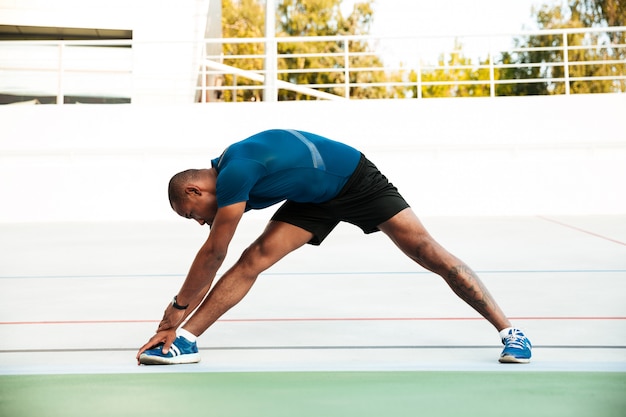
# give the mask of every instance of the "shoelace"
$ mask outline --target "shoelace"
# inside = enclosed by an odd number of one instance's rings
[[[518,348],[520,349],[524,349],[525,345],[524,340],[525,342],[526,337],[517,333],[512,333],[504,338],[505,344],[505,346],[510,347]]]

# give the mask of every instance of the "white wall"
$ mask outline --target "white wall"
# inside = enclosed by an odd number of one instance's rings
[[[205,167],[230,143],[267,128],[294,128],[312,131],[348,143],[364,151],[399,188],[420,215],[626,214],[626,134],[624,130],[626,95],[575,96],[480,99],[444,99],[336,102],[220,103],[177,106],[105,105],[47,106],[0,106],[0,222],[29,221],[66,221],[171,220],[173,216],[166,197],[167,180],[177,171],[191,167]]]

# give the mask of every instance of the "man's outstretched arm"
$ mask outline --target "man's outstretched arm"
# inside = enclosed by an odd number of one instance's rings
[[[171,303],[167,306],[162,320],[159,325],[157,332],[138,352],[137,357],[146,350],[151,348],[160,343],[164,343],[163,351],[167,351],[175,338],[175,330],[197,307],[202,301],[208,292],[216,275],[226,256],[228,248],[240,220],[245,211],[245,202],[241,202],[218,209],[207,240],[200,249],[194,260],[183,284],[177,295],[177,305],[189,305],[185,310],[175,309]]]

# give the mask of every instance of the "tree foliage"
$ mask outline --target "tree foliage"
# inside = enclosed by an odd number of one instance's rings
[[[541,34],[518,38],[515,46],[523,50],[517,52],[502,54],[502,64],[518,64],[501,72],[501,79],[520,80],[530,80],[526,83],[505,84],[498,87],[498,95],[563,94],[568,87],[571,93],[601,93],[626,91],[625,80],[615,80],[615,76],[624,76],[626,72],[626,32],[608,32],[572,33],[565,35]],[[615,0],[570,0],[566,6],[542,6],[534,12],[538,24],[541,29],[581,28],[595,27],[620,26],[626,24],[626,2]],[[567,42],[567,55],[563,52]]]
[[[332,94],[354,98],[382,98],[404,96],[403,88],[389,88],[378,85],[394,79],[399,80],[402,75],[385,73],[382,61],[372,50],[367,42],[358,40],[336,41],[278,42],[278,58],[279,79],[288,82],[317,89]],[[368,35],[373,18],[372,0],[365,0],[355,4],[351,13],[347,16],[342,15],[341,0],[277,0],[276,37],[297,37],[351,35]],[[264,4],[258,0],[223,0],[223,37],[264,37]],[[239,68],[259,71],[263,69],[263,59],[249,56],[264,53],[264,44],[246,44],[224,45],[225,63]],[[245,101],[259,99],[260,90],[242,89],[259,83],[227,76],[226,85],[237,84],[241,89],[226,92],[225,99]],[[308,100],[316,97],[284,89],[278,92],[279,100]],[[246,55],[245,59],[227,58],[236,55]],[[350,68],[348,81],[346,79],[346,63]],[[350,84],[349,90],[346,94],[346,81]]]
[[[606,26],[626,26],[626,3],[622,0],[570,0],[569,7],[572,16],[571,19],[572,22],[580,22],[581,27]]]
[[[256,0],[222,0],[222,37],[227,38],[258,38],[265,36],[265,13],[264,4]],[[245,70],[256,71],[263,69],[263,55],[266,47],[263,42],[227,43],[223,45],[224,64]],[[262,91],[258,89],[263,83],[253,81],[247,78],[226,74],[224,84],[226,86],[236,86],[236,89],[226,89],[222,95],[225,101],[260,101]],[[236,57],[241,55],[243,58]]]
[[[475,63],[463,54],[463,45],[456,39],[453,51],[447,54],[441,54],[436,65],[428,66],[422,71],[421,80],[423,84],[421,94],[423,98],[438,97],[478,97],[490,95],[488,61]],[[411,82],[417,82],[417,74],[414,70],[411,74]],[[413,87],[413,97],[417,96],[417,87]]]
[[[356,39],[324,41],[316,38],[304,43],[300,37],[351,35],[367,35],[374,19],[373,0],[358,1],[347,16],[342,15],[341,0],[276,0],[276,36],[282,39],[278,44],[278,79],[291,83],[350,98],[461,97],[478,97],[491,95],[490,71],[498,81],[493,87],[497,96],[562,94],[568,90],[572,93],[626,92],[626,81],[615,79],[626,74],[626,33],[622,31],[580,32],[566,34],[544,33],[516,38],[514,48],[493,58],[497,67],[491,68],[489,59],[475,62],[464,54],[462,44],[456,40],[452,52],[442,53],[434,65],[421,64],[420,68],[387,69],[368,41]],[[626,25],[626,0],[569,0],[565,5],[544,5],[532,11],[540,29],[605,27]],[[223,38],[262,38],[265,34],[265,0],[223,0]],[[228,43],[223,46],[224,64],[263,74],[264,66],[265,42]],[[260,100],[262,96],[262,82],[226,74],[224,97],[226,101],[245,101]],[[281,88],[278,93],[279,100],[312,100],[313,96]],[[422,90],[417,92],[419,79]]]

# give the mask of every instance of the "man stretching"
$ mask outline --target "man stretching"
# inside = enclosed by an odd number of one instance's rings
[[[229,146],[219,158],[213,159],[211,168],[186,170],[175,175],[170,181],[168,190],[171,207],[179,215],[210,226],[209,236],[197,254],[182,286],[165,311],[156,333],[137,353],[138,362],[144,364],[177,364],[198,362],[200,358],[195,339],[246,295],[259,275],[286,255],[307,243],[318,246],[340,221],[346,221],[359,227],[367,234],[382,230],[403,253],[423,267],[441,276],[458,296],[478,312],[496,328],[504,345],[499,361],[506,363],[528,363],[531,357],[531,343],[522,331],[513,327],[477,275],[463,262],[451,254],[433,239],[398,191],[364,155],[350,146],[310,133],[294,130],[267,130]],[[264,208],[285,201],[273,216],[263,233],[244,251],[239,259],[211,289],[216,274],[226,256],[228,246],[243,215],[247,210]]]

